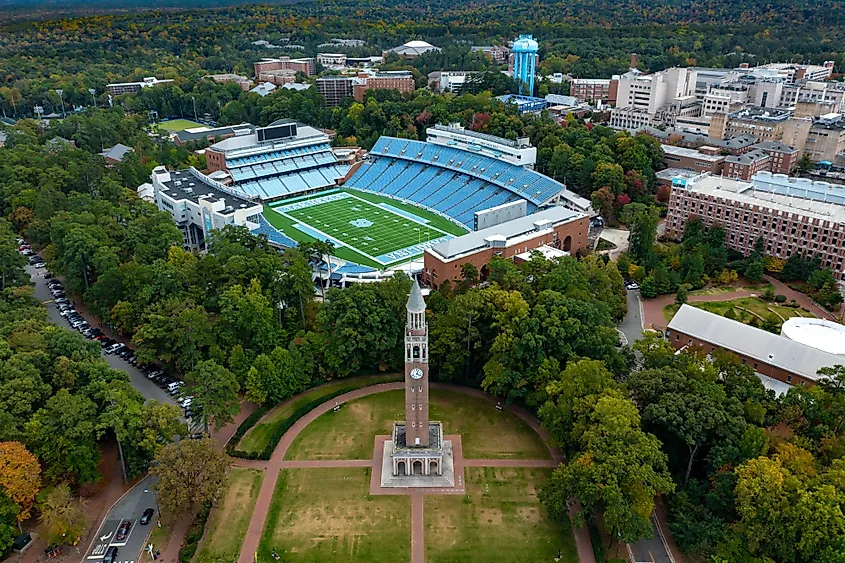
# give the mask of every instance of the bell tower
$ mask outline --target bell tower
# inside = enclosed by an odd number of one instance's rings
[[[426,305],[419,284],[415,278],[406,306],[407,314],[405,337],[405,395],[406,417],[405,421],[406,443],[408,447],[428,447],[430,441],[428,360],[429,362],[428,337],[428,329],[425,317]]]

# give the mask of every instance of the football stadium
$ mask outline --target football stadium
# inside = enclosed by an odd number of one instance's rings
[[[271,243],[283,248],[317,240],[328,242],[334,247],[332,263],[323,265],[336,281],[354,277],[377,279],[398,270],[421,271],[424,251],[448,244],[451,239],[559,205],[579,214],[592,214],[589,201],[569,191],[562,184],[533,170],[537,151],[526,139],[510,140],[466,130],[457,124],[428,128],[426,141],[381,137],[363,161],[350,165],[337,160],[325,132],[293,121],[283,120],[221,141],[206,149],[207,175],[192,169],[153,177],[158,207],[169,210],[186,236],[186,244],[200,246],[209,230],[229,224],[246,224],[254,233],[266,235]]]

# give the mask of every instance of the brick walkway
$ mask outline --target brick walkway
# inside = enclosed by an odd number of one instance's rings
[[[411,498],[411,563],[422,563],[425,559],[424,534],[424,494],[464,494],[463,468],[467,466],[478,467],[557,467],[563,458],[558,448],[550,448],[551,460],[529,460],[485,459],[467,460],[463,458],[460,436],[443,436],[453,441],[453,461],[455,469],[455,486],[450,488],[384,490],[380,487],[381,459],[380,453],[386,436],[376,436],[373,460],[318,460],[284,461],[287,451],[293,441],[304,428],[318,417],[332,409],[336,403],[341,403],[387,391],[404,389],[404,382],[397,382],[373,385],[349,392],[320,405],[301,418],[285,433],[268,461],[238,459],[233,463],[237,466],[264,469],[265,475],[239,556],[238,563],[252,563],[256,560],[259,544],[280,471],[285,468],[348,467],[372,467],[370,494],[409,494]],[[596,563],[587,528],[572,527],[580,563]],[[504,409],[520,417],[547,442],[549,437],[548,432],[540,426],[539,421],[525,409],[508,405]],[[494,405],[498,402],[495,398],[479,390],[448,384],[432,383],[432,388],[462,393],[483,399]],[[580,508],[576,501],[571,500],[570,518],[575,516]]]

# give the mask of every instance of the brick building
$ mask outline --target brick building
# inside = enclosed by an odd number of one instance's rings
[[[670,322],[666,332],[668,340],[674,348],[698,347],[709,353],[719,350],[731,352],[737,355],[742,363],[751,367],[767,387],[781,393],[798,384],[815,385],[821,377],[816,373],[820,368],[843,364],[845,357],[823,351],[780,335],[756,328],[689,305],[683,305]]]
[[[576,98],[580,101],[607,101],[610,96],[610,89],[611,79],[573,79],[570,83],[570,95]]]
[[[309,76],[315,75],[316,69],[316,60],[312,58],[291,59],[290,57],[282,57],[278,58],[266,58],[254,63],[254,71],[256,78],[263,72],[273,70],[292,70],[303,73]]]
[[[408,71],[386,71],[384,72],[379,72],[373,75],[362,73],[353,82],[352,86],[354,99],[359,102],[363,101],[366,90],[387,89],[395,89],[404,94],[413,92],[415,88],[415,81],[412,73]]]
[[[762,172],[747,182],[709,175],[673,182],[669,200],[666,222],[666,233],[670,238],[681,239],[687,221],[691,218],[700,218],[708,227],[717,224],[726,229],[726,245],[746,255],[750,254],[758,237],[764,239],[764,254],[785,259],[794,253],[819,256],[823,267],[831,268],[838,279],[845,280],[845,205],[833,201],[845,202],[845,186]]]
[[[800,154],[797,149],[779,141],[773,142],[764,142],[756,144],[753,148],[767,153],[771,157],[771,161],[769,171],[776,174],[784,174],[789,175],[797,166]]]
[[[664,153],[664,165],[669,168],[678,168],[690,170],[697,172],[708,172],[715,175],[721,174],[727,157],[720,154],[720,149],[714,147],[702,146],[698,150],[694,149],[671,145],[662,145]]]
[[[759,172],[766,171],[770,171],[772,158],[768,152],[761,150],[752,150],[742,154],[728,156],[725,161],[725,165],[723,171],[725,176],[731,178],[735,178],[747,181],[754,175]]]
[[[294,83],[296,80],[297,71],[290,69],[278,69],[274,70],[266,70],[261,72],[258,76],[259,83],[270,83],[279,86],[290,83]]]
[[[483,279],[486,274],[486,266],[494,255],[513,260],[515,256],[547,245],[573,255],[579,251],[588,248],[589,216],[558,206],[445,241],[424,251],[424,275],[429,286],[437,287],[446,280],[455,281],[461,279],[463,265],[469,263],[476,267]]]

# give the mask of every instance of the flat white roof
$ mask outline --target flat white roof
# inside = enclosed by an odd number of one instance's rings
[[[534,237],[537,233],[546,231],[557,225],[587,217],[587,215],[575,212],[560,206],[556,206],[497,225],[448,240],[432,247],[428,252],[432,252],[442,259],[447,260],[452,260],[468,253],[477,251],[488,247],[487,240],[504,240],[507,247],[523,240]],[[539,231],[534,223],[541,223]],[[549,223],[543,224],[546,219]]]
[[[665,154],[690,158],[692,158],[703,161],[714,162],[725,160],[726,156],[716,155],[711,155],[702,153],[697,150],[671,145],[665,145],[661,145]]]
[[[685,188],[673,187],[675,189],[690,191],[741,203],[745,203],[783,212],[796,214],[830,221],[845,222],[845,206],[795,197],[754,190],[751,183],[719,176],[706,175]]]

